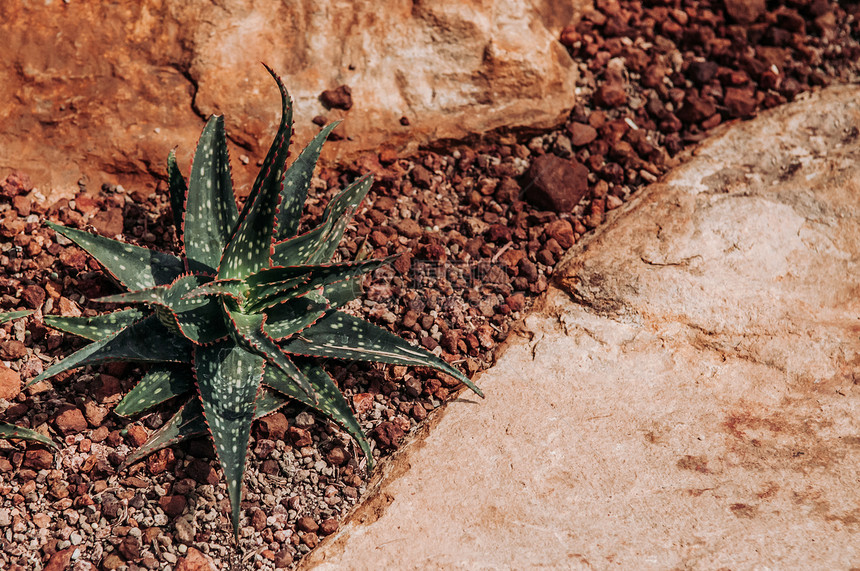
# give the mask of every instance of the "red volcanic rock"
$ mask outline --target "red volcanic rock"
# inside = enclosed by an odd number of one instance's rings
[[[575,161],[569,161],[553,155],[541,155],[534,160],[528,172],[530,183],[524,193],[524,198],[537,207],[558,212],[568,212],[588,193],[588,169],[583,165]]]

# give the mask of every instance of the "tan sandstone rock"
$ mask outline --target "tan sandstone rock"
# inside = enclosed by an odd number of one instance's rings
[[[447,407],[425,439],[407,447],[382,469],[381,482],[350,520],[308,557],[304,569],[646,569],[846,569],[860,566],[860,487],[860,384],[860,156],[858,88],[835,88],[724,130],[697,149],[693,158],[619,210],[593,235],[577,243],[557,272],[559,289],[552,287],[493,368],[478,380],[488,397],[479,403],[469,395]]]
[[[43,190],[75,191],[82,176],[94,186],[106,181],[153,186],[151,175],[163,175],[167,152],[177,145],[180,164],[186,170],[205,117],[212,113],[226,114],[237,183],[245,190],[276,130],[279,109],[277,90],[260,63],[264,60],[282,75],[295,100],[296,140],[305,144],[319,128],[310,121],[319,114],[328,121],[347,119],[338,131],[343,140],[330,144],[327,159],[343,159],[384,144],[400,152],[413,151],[419,144],[485,132],[499,127],[548,126],[560,121],[574,103],[575,66],[556,38],[561,27],[570,23],[581,1],[519,0],[414,2],[402,0],[384,3],[310,2],[145,0],[109,2],[39,2],[12,0],[0,4],[0,35],[5,55],[0,66],[0,177],[16,167],[29,173]],[[330,90],[343,95],[347,86],[353,104],[349,110],[325,109],[319,96]]]

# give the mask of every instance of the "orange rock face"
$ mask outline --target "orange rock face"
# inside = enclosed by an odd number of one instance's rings
[[[552,1],[500,0],[480,3],[449,0],[418,5],[402,0],[388,3],[383,13],[374,3],[292,2],[287,4],[248,0],[226,0],[217,4],[164,0],[123,1],[108,3],[35,3],[11,0],[0,5],[0,34],[4,39],[4,57],[0,67],[0,177],[15,167],[29,173],[41,191],[72,197],[81,178],[93,188],[107,181],[151,189],[162,174],[168,150],[177,146],[180,166],[187,171],[194,144],[207,115],[226,113],[236,182],[245,191],[272,136],[278,119],[277,90],[259,62],[264,61],[281,73],[294,95],[297,141],[303,144],[318,130],[311,118],[347,119],[324,159],[352,159],[358,151],[386,146],[400,153],[412,151],[420,144],[512,126],[549,126],[561,119],[574,102],[575,65],[555,38],[574,15],[569,2],[564,5],[565,21],[560,22]],[[325,92],[349,94],[351,106],[321,96]]]

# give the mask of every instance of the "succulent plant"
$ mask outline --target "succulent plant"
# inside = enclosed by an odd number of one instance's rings
[[[114,409],[119,415],[133,415],[177,396],[184,400],[177,413],[125,461],[127,465],[156,450],[192,436],[210,434],[226,480],[234,532],[238,538],[242,481],[252,420],[281,408],[290,398],[311,407],[343,427],[355,439],[372,465],[370,445],[337,385],[321,366],[321,359],[342,359],[431,367],[455,377],[481,396],[480,390],[463,374],[445,361],[383,329],[339,309],[358,295],[360,277],[391,259],[331,261],[353,213],[372,185],[369,175],[353,182],[329,203],[318,226],[298,236],[300,216],[321,147],[335,125],[325,127],[286,169],[292,126],[291,100],[280,78],[268,66],[283,99],[280,127],[241,212],[234,198],[223,117],[213,116],[207,123],[198,142],[188,181],[181,175],[173,152],[167,162],[171,206],[181,249],[181,256],[151,250],[48,222],[49,226],[91,254],[126,292],[99,299],[103,302],[127,304],[133,307],[93,317],[44,316],[49,326],[93,341],[32,379],[31,384],[76,367],[120,360],[152,364],[145,375]]]
[[[36,431],[26,428],[7,423],[0,422],[0,437],[8,439],[19,439],[37,442],[56,448],[58,447],[50,438]],[[32,311],[13,311],[0,314],[0,324],[32,314]]]

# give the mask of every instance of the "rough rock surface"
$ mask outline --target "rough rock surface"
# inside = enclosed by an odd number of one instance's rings
[[[743,24],[748,24],[753,22],[767,10],[765,0],[725,0],[725,5],[726,11],[736,22]]]
[[[615,213],[597,233],[578,242],[558,271],[554,287],[494,367],[479,380],[488,397],[480,403],[466,395],[439,415],[429,436],[405,448],[382,471],[381,484],[350,519],[303,562],[307,569],[546,568],[715,568],[848,568],[860,566],[857,475],[860,470],[858,404],[860,285],[860,157],[858,89],[837,87],[724,130],[695,151],[695,157]]]
[[[257,172],[252,158],[263,156],[277,126],[277,91],[259,61],[265,61],[283,76],[294,97],[297,139],[306,143],[319,127],[310,122],[315,116],[348,120],[337,130],[341,141],[327,147],[328,159],[343,158],[387,143],[396,151],[413,151],[421,143],[482,133],[498,127],[523,126],[544,127],[563,121],[574,101],[575,65],[557,39],[560,28],[573,22],[575,2],[516,0],[416,3],[404,0],[386,4],[385,11],[370,3],[304,2],[276,3],[257,0],[227,0],[218,3],[153,0],[100,3],[13,0],[0,5],[0,35],[5,39],[0,77],[0,178],[14,167],[30,173],[38,186],[75,190],[81,176],[96,185],[106,180],[153,185],[150,173],[163,174],[167,152],[178,145],[179,164],[186,169],[205,116],[224,112],[237,159],[250,165],[235,168],[234,178],[243,185]],[[350,110],[326,109],[320,99],[323,92],[348,87],[352,102]]]
[[[526,200],[538,207],[558,212],[570,212],[588,192],[588,169],[579,162],[566,160],[552,154],[547,154],[538,157],[533,161],[528,174],[529,183],[523,194]]]

